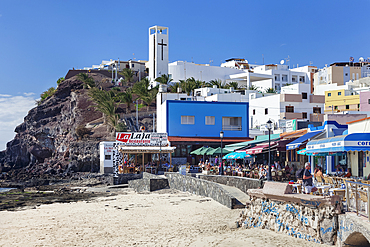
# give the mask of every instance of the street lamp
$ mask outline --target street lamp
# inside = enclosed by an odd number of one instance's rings
[[[223,144],[222,146],[222,141],[224,136],[224,132],[222,131],[220,132],[221,144],[221,158],[220,156],[221,162],[220,170],[219,174],[222,175],[223,175],[223,162],[222,158],[223,158],[222,148]]]
[[[270,141],[271,141],[270,138],[271,128],[272,130],[273,125],[272,121],[269,119],[267,123],[267,128],[269,132],[269,148],[268,157],[269,155],[268,160],[268,181],[272,181],[271,168],[271,162],[270,158],[271,160]]]
[[[159,164],[157,168],[157,173],[158,175],[158,171],[161,166],[161,145],[162,137],[160,134],[159,139]]]

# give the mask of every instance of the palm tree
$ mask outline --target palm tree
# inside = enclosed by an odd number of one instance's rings
[[[219,88],[224,88],[224,85],[220,79],[217,79],[213,80],[209,81],[209,82],[211,85],[215,85]]]
[[[169,78],[171,77],[166,74],[162,74],[161,77],[157,77],[155,80],[155,81],[161,83],[159,84],[164,84],[169,85],[170,83],[173,79]]]
[[[181,87],[179,82],[174,82],[176,83],[171,84],[169,87],[171,93],[177,93],[177,89],[180,87]]]
[[[149,111],[149,107],[155,99],[158,92],[158,88],[156,87],[152,89],[151,89],[145,97],[141,98],[143,101],[147,106],[147,111]]]
[[[135,74],[132,70],[128,68],[124,68],[121,73],[124,77],[124,81],[127,83],[131,82]]]
[[[252,85],[248,87],[248,90],[258,91],[258,87],[254,85]]]
[[[266,89],[265,93],[276,93],[276,90],[272,88],[267,88],[269,89]]]
[[[226,88],[230,88],[233,87],[234,89],[238,89],[239,87],[239,86],[238,82],[228,82],[230,83],[226,84]]]
[[[124,92],[123,92],[120,98],[122,102],[126,104],[127,105],[126,114],[130,113],[130,108],[131,104],[133,101],[132,93],[132,89],[130,88],[129,88]]]
[[[106,91],[97,89],[98,88],[93,88],[89,89],[88,94],[92,99],[94,103],[93,107],[97,110],[101,112],[102,112],[104,120],[104,124],[106,124],[114,129],[115,129],[118,123],[119,118],[119,114],[116,113],[117,105],[117,104],[111,92]]]
[[[77,75],[77,79],[84,83],[84,88],[86,88],[90,89],[96,86],[96,84],[93,78],[91,77],[86,73],[81,73]]]

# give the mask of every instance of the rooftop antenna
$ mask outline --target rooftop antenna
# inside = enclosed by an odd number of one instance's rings
[[[264,54],[262,54],[263,64],[264,66]]]
[[[280,63],[282,66],[285,62],[283,58],[280,62]]]
[[[288,57],[286,59],[285,58],[287,65],[289,61],[289,69],[290,67],[290,58],[288,54]]]
[[[313,63],[311,60],[309,63],[310,67]]]

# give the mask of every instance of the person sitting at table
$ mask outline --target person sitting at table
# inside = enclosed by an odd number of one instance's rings
[[[320,177],[322,178],[320,179],[324,179],[324,178],[322,170],[322,168],[323,167],[319,166],[315,168],[314,175],[315,178]]]
[[[335,174],[337,175],[335,176],[342,176],[344,173],[342,167],[339,165],[337,165]]]
[[[347,172],[343,177],[350,178],[352,176],[351,172],[351,168],[349,168],[348,167]]]

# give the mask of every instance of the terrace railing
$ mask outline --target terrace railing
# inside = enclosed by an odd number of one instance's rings
[[[370,188],[370,184],[360,183],[362,182],[349,181],[347,180],[345,181],[346,189],[345,197],[346,201],[346,208],[347,212],[356,212],[357,216],[361,215],[367,217],[370,222],[370,194],[369,192]]]

